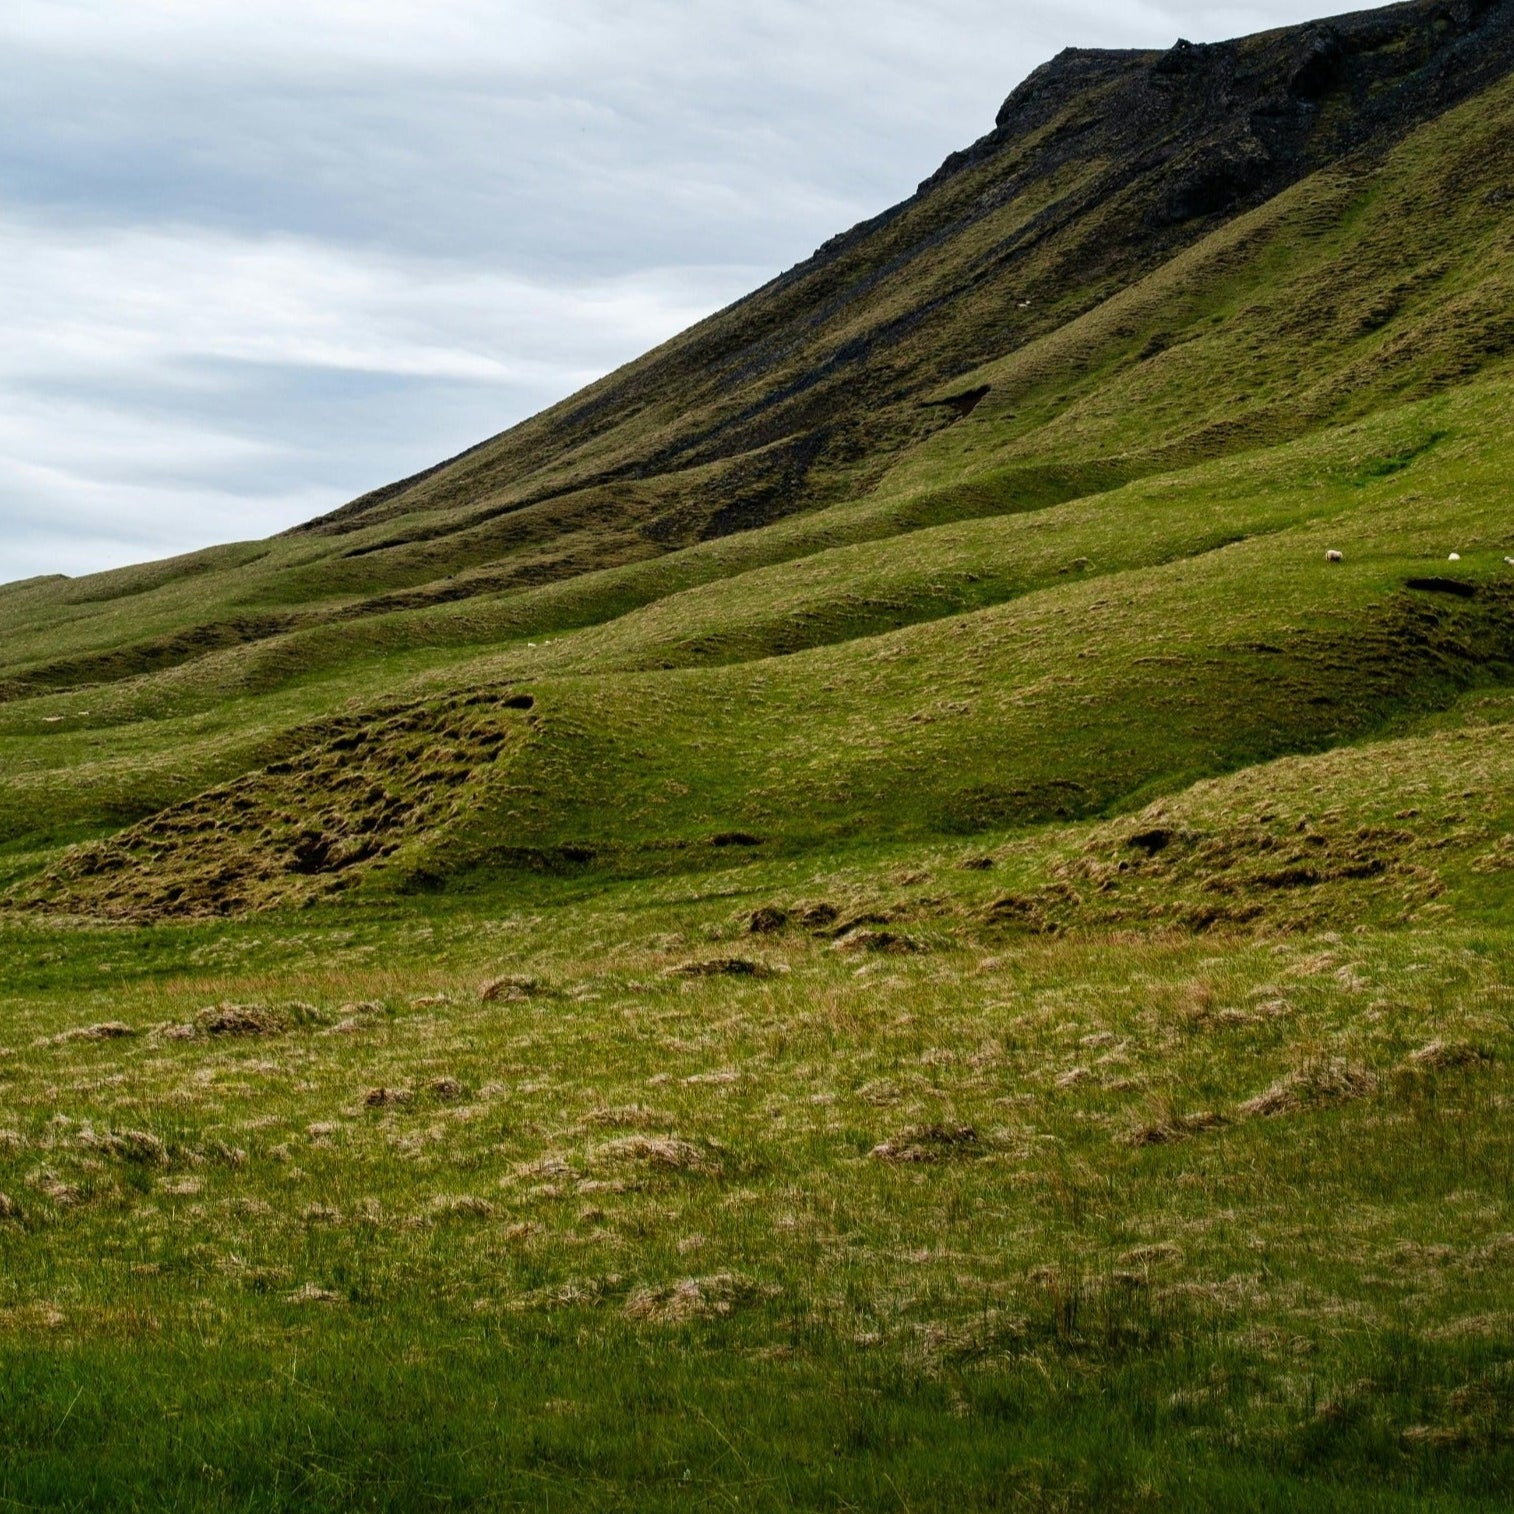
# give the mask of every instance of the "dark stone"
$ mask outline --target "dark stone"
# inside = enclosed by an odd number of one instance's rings
[[[1437,576],[1411,577],[1405,580],[1405,586],[1410,589],[1425,592],[1447,594],[1463,598],[1474,598],[1478,592],[1475,584],[1463,580]]]

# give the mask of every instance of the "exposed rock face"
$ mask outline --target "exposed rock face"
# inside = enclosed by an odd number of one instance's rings
[[[1080,116],[1076,133],[1058,130],[1046,154],[1055,158],[1057,138],[1098,136],[1112,159],[1121,160],[1130,177],[1166,180],[1156,196],[1161,218],[1172,223],[1218,214],[1271,195],[1308,171],[1369,140],[1382,143],[1470,94],[1507,70],[1514,55],[1514,12],[1499,0],[1469,0],[1455,4],[1407,4],[1210,45],[1180,40],[1164,54],[1070,48],[1031,74],[1003,103],[993,133],[951,158],[921,188],[935,188],[962,168],[991,158],[1009,144],[1042,130],[1068,111],[1099,96],[1098,112]]]

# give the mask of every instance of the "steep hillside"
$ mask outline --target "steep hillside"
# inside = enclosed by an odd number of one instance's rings
[[[368,496],[284,539],[71,582],[39,581],[0,594],[1,689],[85,686],[190,660],[214,649],[323,622],[528,588],[651,557],[865,495],[899,457],[970,410],[983,383],[975,369],[1033,345],[1128,288],[1239,213],[1336,162],[1358,173],[1395,141],[1503,74],[1514,54],[1508,5],[1417,3],[1230,43],[1151,54],[1068,52],[1036,72],[1005,103],[993,132],[943,166],[912,199],[830,243],[804,265],[599,384],[452,462]],[[965,509],[1005,508],[1002,493],[1034,501],[1084,492],[1090,475],[1066,472],[1060,436],[1023,449],[1039,466],[1017,486]],[[1132,357],[1176,336],[1162,320],[1132,323]],[[1210,456],[1244,439],[1222,425],[1189,443]],[[1407,285],[1380,298],[1378,322],[1414,291]],[[1153,462],[1121,459],[1123,478]]]

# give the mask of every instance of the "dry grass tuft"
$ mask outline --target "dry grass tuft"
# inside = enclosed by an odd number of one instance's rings
[[[439,1195],[433,1198],[428,1206],[431,1214],[439,1218],[464,1218],[487,1219],[495,1214],[495,1206],[482,1198],[472,1195]]]
[[[983,1363],[1012,1353],[1017,1355],[1022,1352],[1028,1331],[1025,1316],[989,1307],[970,1320],[963,1322],[934,1321],[919,1327],[921,1353],[927,1366],[934,1370],[949,1364]]]
[[[627,1301],[624,1312],[629,1318],[663,1324],[676,1324],[728,1315],[741,1304],[773,1296],[778,1290],[760,1286],[738,1274],[722,1272],[704,1277],[685,1279],[672,1284],[636,1290]]]
[[[1419,1070],[1435,1070],[1467,1066],[1492,1061],[1491,1055],[1483,1049],[1464,1042],[1448,1042],[1436,1038],[1407,1055],[1406,1064],[1410,1067]]]
[[[363,1098],[363,1104],[369,1108],[378,1108],[405,1104],[411,1101],[413,1094],[409,1088],[392,1088],[380,1086],[368,1089]]]
[[[832,925],[840,916],[840,911],[837,906],[827,901],[801,901],[794,906],[794,915],[801,925],[813,930],[818,930]]]
[[[720,1164],[711,1154],[687,1140],[672,1136],[650,1137],[641,1134],[616,1139],[599,1146],[592,1155],[595,1162],[635,1162],[674,1171],[711,1173],[720,1171]]]
[[[874,1146],[869,1155],[879,1160],[900,1163],[926,1163],[971,1154],[978,1148],[978,1135],[972,1126],[935,1123],[908,1127]]]
[[[1260,1094],[1238,1105],[1237,1113],[1243,1117],[1273,1117],[1355,1100],[1375,1093],[1379,1085],[1378,1076],[1368,1068],[1336,1058],[1316,1058],[1281,1078]]]
[[[28,1178],[28,1184],[60,1208],[69,1208],[81,1203],[83,1196],[78,1186],[61,1180],[56,1174],[45,1171]]]
[[[1170,1100],[1162,1099],[1153,1102],[1146,1115],[1131,1128],[1116,1138],[1120,1144],[1135,1147],[1171,1144],[1222,1126],[1228,1123],[1222,1114],[1207,1110],[1180,1113]]]
[[[1458,1317],[1426,1332],[1431,1339],[1441,1340],[1496,1339],[1506,1341],[1514,1330],[1514,1315],[1504,1311]]]
[[[519,1002],[527,1000],[543,991],[540,983],[533,977],[516,974],[506,974],[487,980],[480,987],[480,1002]]]
[[[732,976],[765,977],[772,975],[773,969],[764,963],[737,956],[728,956],[705,959],[695,959],[676,964],[664,970],[668,976],[696,977]]]
[[[123,1022],[109,1021],[65,1031],[51,1038],[49,1044],[59,1045],[74,1042],[97,1042],[132,1037],[138,1034],[137,1030]]]
[[[290,1017],[285,1013],[262,1005],[223,1003],[203,1010],[196,1017],[195,1025],[200,1032],[213,1037],[248,1037],[278,1034],[290,1029]]]
[[[20,1207],[6,1194],[0,1191],[0,1221],[12,1221],[19,1220],[21,1216]]]
[[[1149,1267],[1181,1264],[1184,1259],[1182,1248],[1173,1242],[1155,1242],[1138,1246],[1124,1252],[1118,1259],[1121,1265],[1127,1267]]]
[[[150,1166],[163,1166],[169,1163],[169,1154],[164,1142],[154,1134],[140,1130],[129,1130],[99,1134],[87,1129],[80,1134],[80,1145],[101,1151],[123,1160]]]
[[[299,1304],[338,1304],[344,1301],[339,1293],[321,1287],[313,1283],[307,1283],[287,1295],[288,1302]]]
[[[671,1125],[674,1119],[672,1114],[637,1104],[623,1106],[597,1108],[584,1115],[579,1123],[580,1128],[639,1129]]]
[[[845,953],[873,952],[900,955],[918,954],[926,950],[919,942],[904,934],[881,929],[857,928],[849,931],[835,941],[833,949]]]

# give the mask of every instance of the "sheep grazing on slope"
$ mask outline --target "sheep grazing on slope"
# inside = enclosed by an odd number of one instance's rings
[[[1326,558],[1328,562],[1335,563],[1339,563],[1343,561],[1343,553],[1335,549],[1329,549],[1326,553]]]
[[[1456,552],[1451,552],[1448,557],[1448,561],[1460,561],[1461,559],[1460,554]]]

